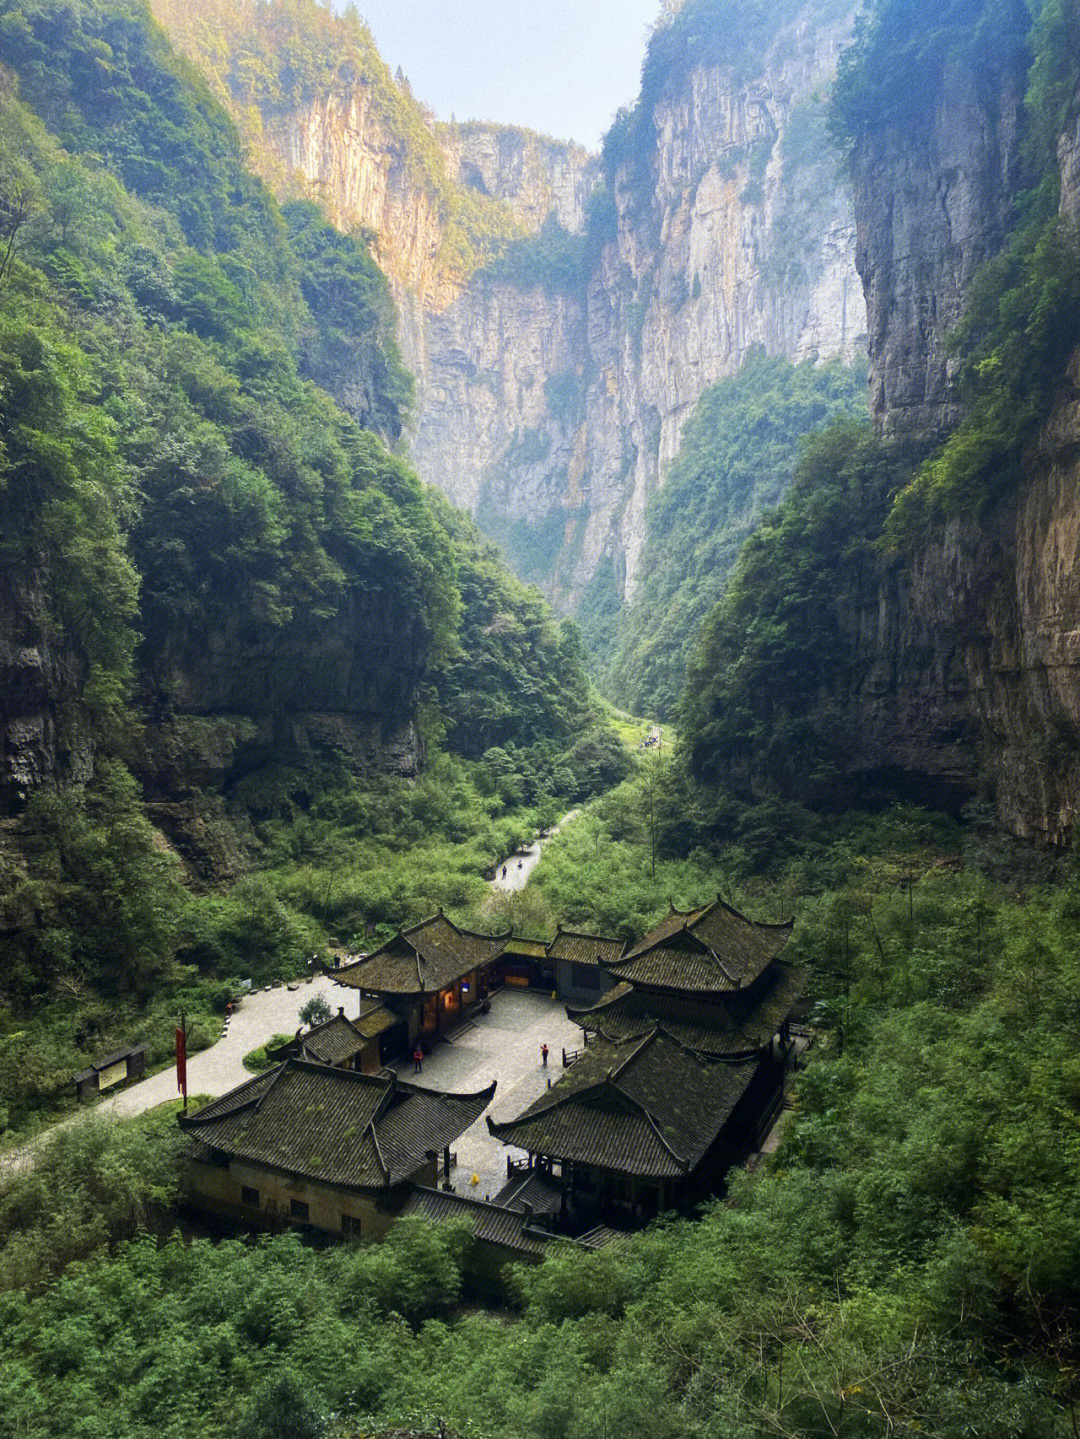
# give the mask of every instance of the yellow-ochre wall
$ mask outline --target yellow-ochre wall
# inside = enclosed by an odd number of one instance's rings
[[[362,1238],[381,1238],[397,1217],[393,1191],[369,1196],[315,1180],[279,1173],[235,1158],[226,1165],[208,1164],[194,1159],[187,1163],[184,1178],[184,1191],[187,1201],[200,1209],[257,1224],[309,1225],[339,1236],[343,1230],[343,1215],[359,1222]],[[435,1185],[436,1163],[434,1159],[422,1166],[411,1179],[418,1184]],[[306,1219],[293,1217],[291,1211],[293,1199],[309,1205]],[[243,1187],[258,1191],[259,1206],[242,1202]]]

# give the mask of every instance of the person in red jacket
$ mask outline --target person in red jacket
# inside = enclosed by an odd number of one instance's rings
[[[414,1074],[418,1074],[422,1073],[422,1064],[424,1056],[421,1046],[418,1043],[413,1055],[414,1063]]]
[[[541,1045],[542,1066],[546,1068],[548,1064],[549,1048],[546,1042]]]

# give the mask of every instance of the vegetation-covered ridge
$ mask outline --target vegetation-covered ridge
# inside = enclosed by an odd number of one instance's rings
[[[967,412],[958,427],[895,496],[885,531],[889,545],[903,549],[913,546],[947,515],[978,513],[1020,483],[1025,459],[1058,393],[1066,360],[1080,340],[1080,242],[1073,225],[1059,215],[1060,175],[1057,149],[1080,83],[1080,16],[1071,0],[959,0],[940,11],[928,27],[922,9],[904,0],[883,0],[861,21],[856,42],[845,54],[833,98],[833,130],[843,145],[857,146],[882,129],[926,131],[943,88],[963,73],[978,95],[991,98],[1026,72],[1027,87],[1017,151],[1013,226],[1004,249],[982,265],[967,293],[965,314],[951,341],[961,365],[960,395]]]
[[[146,1038],[152,1064],[166,1059],[171,1016],[185,1004],[204,1043],[237,977],[292,974],[333,939],[362,944],[368,928],[411,922],[441,904],[468,919],[486,897],[485,871],[553,811],[604,786],[626,760],[591,700],[575,632],[505,571],[469,521],[424,487],[383,441],[396,439],[412,391],[393,348],[394,309],[363,241],[334,231],[309,201],[279,205],[244,168],[236,130],[203,81],[138,3],[0,4],[0,721],[4,743],[0,845],[0,1133],[24,1131],[68,1097],[71,1073],[123,1042]],[[427,745],[427,770],[416,783],[360,772],[388,764],[413,772]]]
[[[767,508],[777,504],[791,484],[803,438],[839,416],[866,414],[866,366],[806,361],[797,365],[757,350],[736,374],[705,392],[683,431],[679,453],[647,513],[647,539],[640,566],[643,579],[631,605],[619,615],[614,648],[602,666],[603,688],[634,712],[652,712],[668,719],[674,712],[701,624],[720,598],[743,544]]]
[[[435,118],[414,99],[407,83],[394,79],[377,49],[369,28],[352,5],[340,13],[318,0],[245,0],[235,5],[229,0],[153,0],[154,13],[178,45],[196,62],[239,127],[252,163],[281,196],[299,189],[303,198],[321,199],[317,184],[306,190],[298,177],[288,175],[267,139],[266,130],[277,118],[325,107],[332,123],[356,106],[362,123],[370,117],[389,159],[388,186],[405,181],[416,190],[410,201],[418,215],[430,210],[438,231],[437,270],[456,284],[497,257],[523,231],[507,204],[453,180],[436,136]]]

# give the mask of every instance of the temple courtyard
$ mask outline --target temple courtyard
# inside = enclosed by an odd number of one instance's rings
[[[459,1159],[450,1177],[457,1193],[482,1199],[493,1198],[507,1182],[507,1158],[525,1159],[525,1152],[512,1149],[490,1135],[486,1120],[505,1121],[520,1113],[562,1075],[562,1050],[579,1051],[584,1039],[581,1027],[567,1019],[565,1004],[536,991],[507,988],[493,994],[489,1014],[477,1014],[436,1046],[424,1060],[422,1076],[414,1076],[412,1060],[402,1060],[392,1066],[400,1076],[435,1089],[467,1093],[483,1089],[495,1079],[498,1085],[493,1104],[452,1146]],[[548,1069],[542,1067],[541,1046],[546,1042],[549,1047]],[[470,1183],[475,1173],[479,1183]]]

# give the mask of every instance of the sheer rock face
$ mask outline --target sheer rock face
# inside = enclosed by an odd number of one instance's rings
[[[911,561],[894,564],[867,581],[845,618],[851,679],[846,691],[835,697],[849,740],[843,764],[850,798],[884,788],[939,807],[956,807],[982,789],[993,796],[1002,822],[1013,835],[1045,846],[1070,844],[1080,801],[1080,507],[1080,354],[1072,358],[1053,413],[1026,467],[1026,482],[979,519],[954,519]]]
[[[178,771],[169,763],[168,746],[148,749],[146,769],[159,771],[167,789],[174,788],[186,766],[207,772],[193,782],[213,787],[277,751],[338,750],[359,768],[412,775],[420,768],[421,744],[415,721],[419,687],[426,661],[429,637],[422,623],[404,621],[391,591],[364,592],[358,585],[343,595],[333,616],[298,616],[284,628],[262,625],[246,616],[196,637],[171,631],[162,647],[144,660],[149,703],[162,698],[167,713],[191,718],[199,738],[195,760],[185,753]]]
[[[1062,179],[1061,204],[1061,215],[1073,224],[1080,225],[1080,97],[1076,98],[1070,119],[1059,143],[1059,161]]]
[[[504,200],[527,230],[536,232],[550,217],[572,235],[585,232],[588,202],[599,178],[599,160],[578,144],[562,142],[513,127],[481,123],[438,125],[435,135],[446,159],[450,176],[463,187]]]
[[[231,779],[284,752],[337,751],[359,769],[415,776],[424,752],[416,720],[419,689],[430,639],[420,624],[405,624],[388,597],[356,591],[345,597],[334,616],[296,621],[283,629],[259,624],[241,615],[227,628],[191,635],[171,630],[163,644],[140,658],[138,696],[148,720],[137,737],[130,737],[125,754],[156,797],[184,797],[196,789],[216,790]],[[41,623],[45,591],[0,583],[0,816],[19,812],[36,789],[89,781],[94,766],[95,726],[78,706],[87,671],[78,654]]]
[[[48,619],[47,585],[42,574],[20,584],[0,573],[0,816],[21,808],[35,789],[60,783],[86,781],[93,769],[93,729],[74,704],[87,676],[77,657],[59,640]]]
[[[262,118],[263,148],[257,159],[267,178],[295,187],[297,183],[321,200],[332,223],[343,229],[364,228],[375,237],[377,259],[396,291],[410,290],[424,306],[435,307],[448,302],[454,292],[436,260],[445,233],[446,218],[439,209],[434,191],[415,178],[408,150],[392,136],[374,107],[370,90],[361,84],[345,93],[332,91],[314,96],[302,111],[268,109]]]
[[[1042,845],[1070,843],[1080,796],[1080,429],[1080,351],[1067,365],[1051,416],[1025,460],[1023,484],[983,516],[949,522],[911,562],[895,565],[866,583],[848,619],[852,663],[850,688],[838,701],[850,718],[851,745],[845,765],[854,790],[883,781],[936,803],[986,790],[1010,833]],[[948,330],[963,311],[967,284],[977,262],[1001,248],[1014,182],[1019,79],[992,101],[977,98],[969,78],[954,74],[925,135],[883,133],[862,144],[855,157],[859,258],[869,307],[872,399],[881,432],[933,443],[959,418],[954,372],[943,345]],[[1062,214],[1070,218],[1080,213],[1080,134],[1075,120],[1061,139]]]
[[[950,428],[961,417],[956,387],[958,361],[946,352],[946,339],[963,313],[966,290],[976,266],[1000,249],[1010,222],[1024,77],[1019,74],[991,95],[969,75],[957,72],[925,123],[879,131],[857,143],[852,158],[858,225],[857,265],[865,287],[868,317],[872,409],[880,432],[895,436],[923,436]]]
[[[495,529],[523,521],[524,558],[554,600],[571,608],[606,556],[631,593],[644,539],[644,511],[678,447],[680,429],[705,388],[736,371],[755,344],[788,356],[853,357],[865,345],[866,311],[854,264],[855,230],[848,188],[828,155],[821,126],[821,98],[852,22],[810,20],[811,5],[751,64],[749,77],[705,65],[669,77],[647,119],[640,154],[617,168],[605,235],[592,231],[581,275],[558,287],[521,285],[480,272],[467,279],[440,256],[447,220],[411,170],[406,150],[386,132],[365,88],[314,97],[301,110],[264,113],[259,163],[270,179],[319,194],[336,224],[369,228],[400,307],[402,354],[420,383],[412,456],[421,474]],[[465,188],[506,201],[525,232],[554,222],[573,235],[583,234],[602,167],[581,149],[500,125],[434,125],[450,178]]]
[[[811,93],[830,77],[851,23],[819,26],[802,19],[782,31],[748,82],[723,69],[700,66],[670,80],[650,116],[655,129],[642,155],[617,167],[608,238],[592,245],[583,283],[563,294],[476,277],[444,311],[427,316],[422,354],[410,356],[423,381],[413,453],[421,473],[487,522],[526,521],[546,537],[563,534],[541,579],[551,598],[573,607],[606,556],[627,593],[632,594],[644,539],[646,506],[677,450],[682,427],[705,388],[736,371],[755,344],[798,360],[813,355],[854,357],[865,342],[865,307],[854,267],[854,226],[847,189],[820,146],[812,160],[788,147],[789,127],[813,123]],[[489,192],[513,197],[517,168],[490,167],[484,178]],[[582,222],[564,206],[550,211],[571,231]]]

